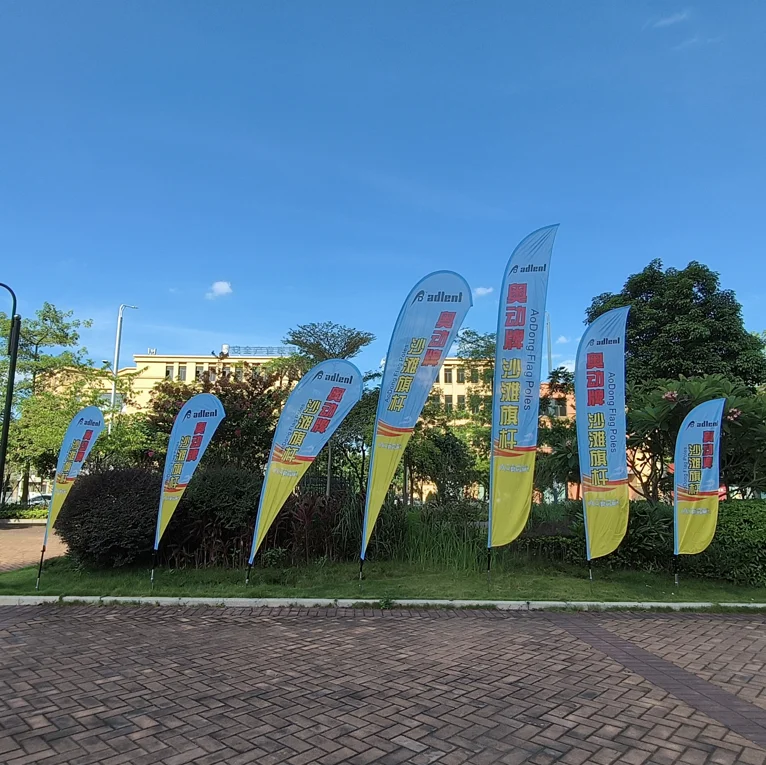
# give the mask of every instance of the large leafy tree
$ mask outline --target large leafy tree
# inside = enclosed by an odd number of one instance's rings
[[[656,258],[642,271],[629,277],[619,293],[603,293],[595,298],[585,313],[588,324],[606,311],[623,306],[630,306],[626,348],[627,378],[630,383],[642,385],[665,379],[719,374],[733,381],[739,381],[752,388],[766,381],[766,359],[763,339],[745,329],[739,303],[731,290],[721,289],[719,275],[700,263],[692,261],[684,269],[668,268],[663,270],[662,262]]]
[[[637,480],[636,488],[645,498],[656,501],[671,496],[673,485],[672,465],[677,436],[684,417],[698,404],[716,398],[726,398],[722,440],[721,480],[733,493],[743,497],[757,497],[766,490],[766,395],[755,394],[742,383],[732,382],[719,374],[701,377],[661,381],[652,389],[641,388],[631,393],[632,404],[628,411],[628,462],[630,470]]]
[[[297,348],[297,353],[313,364],[333,358],[350,359],[358,355],[362,349],[375,340],[375,336],[371,333],[331,322],[327,322],[305,324],[289,330],[284,339],[285,343]]]
[[[417,428],[411,439],[407,450],[410,472],[417,480],[431,482],[436,486],[438,499],[442,501],[448,501],[460,498],[465,488],[476,481],[476,461],[475,456],[468,444],[460,438],[448,427]]]
[[[270,365],[270,370],[291,384],[316,364],[329,359],[350,359],[355,357],[366,347],[375,340],[375,336],[368,332],[329,321],[300,325],[289,330],[282,341],[296,349],[295,353]],[[343,458],[345,467],[350,470],[361,489],[364,485],[366,456],[371,440],[371,434],[377,402],[377,391],[366,391],[363,397],[352,410],[329,442],[329,448],[323,451],[314,469],[327,473],[328,463],[331,459],[331,449],[338,448]],[[378,374],[367,374],[365,382],[378,378]]]
[[[49,472],[55,464],[56,455],[70,418],[82,406],[97,402],[101,388],[99,378],[108,373],[93,369],[87,357],[87,350],[80,345],[80,331],[91,326],[91,321],[74,318],[73,311],[62,311],[46,301],[32,318],[22,319],[15,387],[14,413],[17,419],[13,424],[13,434],[9,443],[9,461],[22,469],[21,501],[26,502],[29,492],[30,471],[34,468],[42,474]],[[6,353],[11,318],[0,312],[0,353]],[[8,358],[3,354],[0,358],[0,381],[4,389],[7,380]]]
[[[268,374],[255,374],[247,364],[243,375],[218,375],[213,382],[206,376],[203,380],[188,384],[175,381],[163,381],[154,388],[145,424],[159,464],[164,460],[172,427],[176,416],[185,402],[196,393],[209,392],[218,397],[226,414],[208,448],[207,459],[221,463],[262,470],[268,458],[275,426],[281,404],[281,396],[275,385],[275,376]]]

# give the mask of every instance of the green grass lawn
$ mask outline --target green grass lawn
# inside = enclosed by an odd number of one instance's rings
[[[493,572],[490,586],[485,571],[452,571],[394,562],[367,563],[365,567],[365,580],[359,584],[358,565],[353,563],[316,565],[279,569],[254,568],[249,586],[244,585],[245,572],[241,570],[211,569],[156,570],[154,591],[150,590],[148,568],[138,568],[79,571],[64,557],[46,562],[39,595],[263,597],[308,597],[394,600],[404,598],[528,600],[658,601],[669,602],[692,601],[766,603],[766,588],[742,587],[719,581],[683,579],[679,588],[675,589],[670,575],[594,569],[594,582],[589,582],[586,568],[545,566],[526,562],[507,570]],[[0,595],[35,594],[36,567],[0,574]]]

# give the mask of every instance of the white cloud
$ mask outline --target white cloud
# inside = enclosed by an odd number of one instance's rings
[[[170,287],[168,291],[172,294],[176,294],[179,292],[178,288],[174,287]]]
[[[562,335],[557,338],[556,343],[557,344],[566,344],[570,342],[570,339],[563,335]]]
[[[679,51],[695,47],[720,43],[722,38],[702,38],[696,34],[694,37],[689,38],[674,46],[673,46],[672,50]]]
[[[486,296],[490,294],[494,291],[493,287],[478,287],[473,290],[474,296],[478,298]]]
[[[214,281],[206,295],[207,300],[211,300],[231,294],[232,294],[233,290],[230,282],[226,281]]]
[[[569,359],[564,361],[558,366],[562,366],[569,370],[569,371],[574,372],[575,368],[575,359]]]
[[[687,21],[691,18],[691,11],[688,9],[668,15],[647,23],[653,28],[663,28],[675,25]]]

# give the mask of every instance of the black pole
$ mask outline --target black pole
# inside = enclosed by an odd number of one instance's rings
[[[152,562],[150,578],[150,588],[153,592],[154,584],[154,575],[156,564],[156,560],[157,550],[155,549],[152,554]]]
[[[488,589],[491,585],[491,568],[492,552],[492,548],[488,546],[487,551],[487,579]]]
[[[363,573],[364,559],[360,557],[359,572],[359,579],[360,585],[361,587],[361,582],[363,579]]]
[[[12,298],[12,307],[8,346],[9,363],[3,414],[2,429],[0,433],[0,505],[5,505],[5,491],[6,482],[5,477],[5,470],[8,440],[13,401],[13,394],[21,328],[21,317],[16,313],[17,305],[16,295],[8,285],[0,282],[0,287],[5,288],[10,294]]]
[[[249,581],[252,568],[252,564],[248,564],[248,566],[246,576],[246,580],[245,584],[249,586]]]
[[[679,556],[674,553],[673,559],[673,563],[674,583],[677,588],[679,585],[679,570],[678,572]]]
[[[40,581],[43,568],[43,564],[46,547],[45,542],[42,548],[37,577],[35,590],[38,591],[39,589]]]

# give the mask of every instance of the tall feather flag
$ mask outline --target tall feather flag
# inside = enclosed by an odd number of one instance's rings
[[[526,525],[531,507],[538,428],[539,398],[544,321],[550,264],[557,224],[537,230],[525,238],[514,250],[506,267],[500,298],[493,391],[488,548],[505,545],[517,538]]]
[[[618,547],[627,530],[629,503],[626,442],[625,376],[626,325],[629,307],[621,307],[602,314],[588,326],[579,344],[576,361],[575,378],[576,420],[587,553],[588,561],[608,554]]]
[[[209,393],[200,393],[189,399],[181,408],[175,419],[171,432],[166,459],[153,548],[155,558],[162,537],[202,457],[225,414],[223,406],[217,397]],[[154,563],[151,574],[151,582],[154,582]]]
[[[90,406],[82,409],[73,417],[66,431],[59,453],[42,548],[35,589],[39,588],[48,537],[56,521],[60,511],[93,446],[104,428],[104,415],[97,406]]]
[[[701,553],[708,547],[714,536],[717,524],[719,500],[720,435],[725,403],[725,399],[721,398],[704,402],[693,409],[683,421],[676,443],[674,465],[674,555]]]
[[[386,359],[375,423],[369,470],[360,561],[360,573],[375,523],[402,456],[445,358],[454,342],[467,312],[472,304],[470,287],[462,276],[450,271],[437,271],[423,278],[411,290],[400,312],[393,331]]]
[[[321,362],[304,375],[290,395],[280,416],[274,437],[260,497],[249,562],[248,575],[259,547],[283,505],[318,454],[344,419],[361,397],[363,389],[362,375],[354,364],[346,360],[332,359]]]

